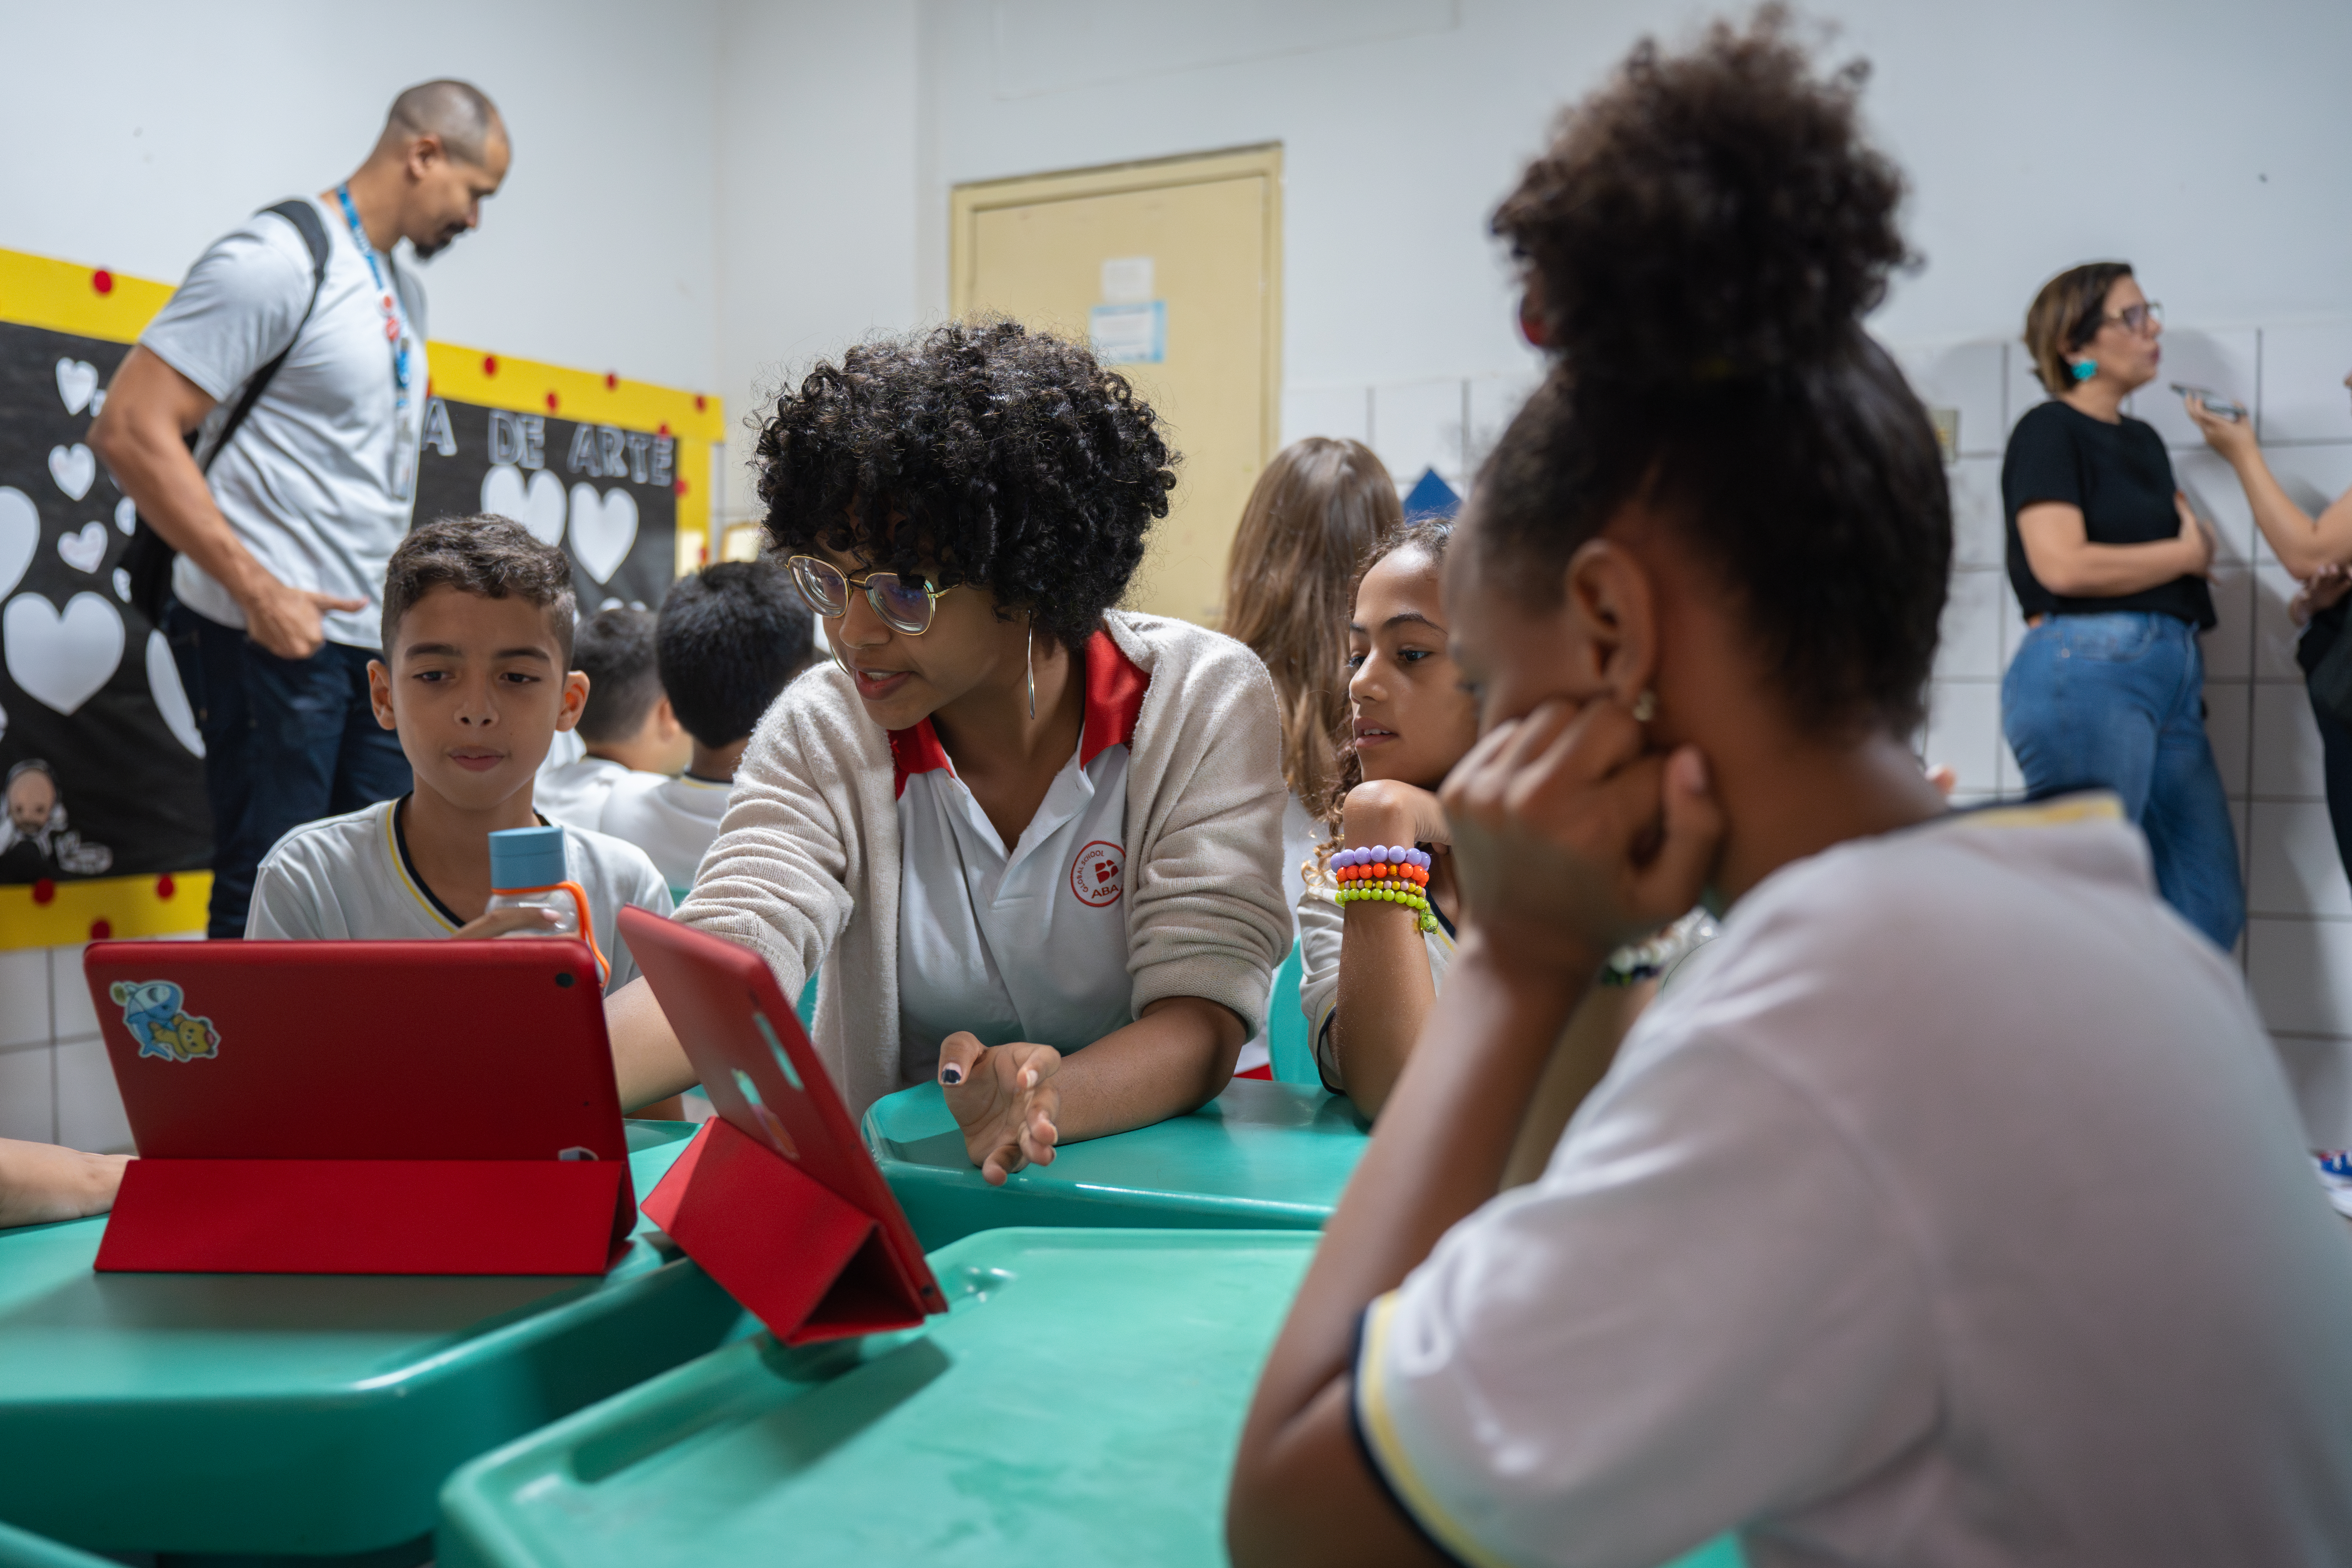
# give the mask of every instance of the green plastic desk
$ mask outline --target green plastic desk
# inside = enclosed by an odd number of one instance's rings
[[[1002,1188],[990,1187],[971,1163],[938,1085],[926,1083],[887,1097],[871,1106],[863,1123],[865,1140],[927,1249],[982,1230],[1013,1226],[1144,1226],[1171,1228],[1318,1229],[1327,1221],[1368,1140],[1349,1102],[1317,1089],[1257,1079],[1237,1079],[1202,1110],[1135,1131],[1064,1146],[1052,1164],[1016,1172]]]
[[[630,1568],[761,1563],[1003,1568],[1009,1563],[1118,1563],[1127,1568],[1220,1565],[1225,1487],[1249,1394],[1318,1237],[1292,1231],[1015,1229],[970,1236],[932,1257],[951,1309],[924,1330],[791,1352],[765,1334],[728,1345],[466,1466],[445,1487],[436,1547],[440,1568]],[[1690,1568],[1738,1568],[1737,1552],[1690,1559]]]
[[[0,1520],[73,1545],[103,1551],[350,1555],[418,1542],[433,1528],[436,1490],[460,1462],[757,1328],[698,1268],[640,1237],[604,1279],[97,1274],[90,1268],[105,1222],[96,1219],[0,1233]],[[632,1178],[643,1194],[682,1149],[688,1123],[632,1123]]]

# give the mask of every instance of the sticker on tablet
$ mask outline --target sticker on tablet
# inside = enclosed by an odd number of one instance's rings
[[[210,1018],[189,1015],[184,1008],[182,989],[176,983],[160,980],[144,982],[114,982],[109,990],[111,998],[122,1010],[124,1025],[140,1047],[138,1057],[181,1062],[218,1057],[219,1036]]]

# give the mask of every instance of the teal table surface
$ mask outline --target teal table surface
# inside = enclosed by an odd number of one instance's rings
[[[1314,1088],[1256,1079],[1236,1079],[1200,1111],[1129,1132],[1066,1145],[1051,1165],[1025,1167],[999,1189],[989,1186],[971,1161],[937,1084],[922,1084],[876,1101],[864,1121],[864,1138],[927,1249],[982,1230],[1013,1226],[1141,1226],[1172,1228],[1318,1229],[1328,1220],[1367,1142],[1365,1126],[1348,1101]]]
[[[0,1524],[0,1568],[117,1568],[110,1559],[101,1558],[5,1524]]]
[[[1205,1568],[1223,1563],[1223,1499],[1248,1396],[1318,1238],[1299,1232],[1031,1229],[975,1234],[932,1256],[951,1309],[921,1330],[794,1352],[765,1334],[729,1344],[467,1465],[444,1489],[436,1556],[441,1568],[632,1568],[761,1563],[1003,1568],[1009,1563],[1118,1563],[1124,1568]],[[1686,1562],[1686,1568],[1738,1568],[1727,1541]]]
[[[758,1328],[698,1268],[653,1237],[643,1219],[625,1258],[603,1279],[100,1274],[91,1269],[103,1219],[0,1232],[0,1520],[59,1542],[103,1551],[337,1555],[373,1552],[420,1539],[434,1527],[436,1492],[461,1462]],[[684,1148],[685,1123],[632,1123],[632,1177],[641,1197]]]

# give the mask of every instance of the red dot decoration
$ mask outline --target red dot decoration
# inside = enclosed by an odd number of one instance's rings
[[[674,493],[681,497],[688,493],[688,481],[681,478],[674,480]]]
[[[89,940],[94,942],[107,940],[112,936],[110,922],[103,917],[92,921],[89,929]]]
[[[176,887],[174,879],[169,873],[157,876],[155,886],[155,894],[159,900],[168,901],[175,896]]]
[[[707,411],[707,398],[701,395],[696,395],[695,405],[698,412]]]
[[[557,410],[559,404],[558,395],[551,390],[546,395],[546,406],[551,412]]]
[[[32,897],[37,905],[46,906],[53,901],[56,895],[56,886],[50,879],[38,879],[32,884]]]
[[[110,294],[114,285],[114,279],[110,271],[103,268],[94,269],[91,275],[91,286],[95,292],[102,296]]]
[[[618,383],[617,374],[608,372],[604,379],[607,391],[616,390]]]
[[[486,376],[495,376],[498,373],[499,365],[497,358],[494,354],[484,355],[482,363],[483,373]]]
[[[671,435],[670,426],[666,421],[658,426],[657,435],[666,437]]]

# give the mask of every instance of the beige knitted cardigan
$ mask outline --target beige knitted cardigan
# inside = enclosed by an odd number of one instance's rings
[[[822,963],[814,1042],[854,1117],[900,1085],[898,955],[901,874],[894,767],[886,732],[866,715],[846,675],[828,661],[800,676],[765,713],[747,748],[719,832],[676,919],[753,948],[770,963],[788,998]],[[1261,661],[1239,642],[1182,622],[1113,610],[1105,616],[1108,634],[1150,679],[1132,740],[1125,813],[1126,915],[1134,1010],[1169,996],[1202,996],[1233,1009],[1253,1034],[1263,1026],[1271,978],[1291,939],[1279,877],[1283,803],[1277,698]]]

